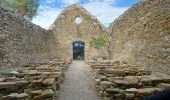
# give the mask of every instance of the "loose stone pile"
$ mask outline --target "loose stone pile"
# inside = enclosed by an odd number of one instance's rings
[[[59,90],[60,83],[63,81],[64,77],[64,72],[68,67],[70,63],[69,61],[63,60],[55,60],[51,61],[48,61],[50,62],[46,65],[42,65],[38,67],[33,67],[21,68],[16,71],[11,72],[3,75],[4,78],[0,78],[0,100],[53,100],[57,95],[57,90]]]
[[[153,75],[151,75],[151,72],[139,66],[133,65],[127,65],[127,63],[125,62],[120,62],[104,63],[100,62],[94,63],[96,62],[91,62],[91,67],[94,69],[96,86],[97,87],[97,91],[100,96],[107,97],[111,98],[111,100],[138,100],[146,96],[148,96],[156,93],[157,92],[170,87],[170,78],[168,77],[157,77]]]

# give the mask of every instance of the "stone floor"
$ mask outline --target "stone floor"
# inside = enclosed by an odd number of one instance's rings
[[[92,70],[85,62],[81,61],[73,61],[65,75],[65,79],[63,84],[61,86],[61,91],[57,100],[99,100],[101,99],[97,96],[96,91],[96,87],[95,89],[94,81],[93,77]]]

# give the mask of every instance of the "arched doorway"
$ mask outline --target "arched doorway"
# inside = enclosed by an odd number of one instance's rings
[[[85,49],[85,43],[80,41],[75,41],[77,42],[73,42],[73,60],[84,60],[85,56],[84,47]]]

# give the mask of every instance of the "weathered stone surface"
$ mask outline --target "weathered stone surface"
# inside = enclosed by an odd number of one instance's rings
[[[101,80],[102,79],[95,79],[96,86],[97,85],[99,85]]]
[[[118,85],[129,85],[128,81],[124,80],[115,80],[114,83]]]
[[[17,81],[17,85],[22,86],[22,87],[27,85],[31,82],[24,80],[19,80],[21,81]]]
[[[165,89],[170,88],[170,84],[165,83],[161,83],[156,86],[159,88]]]
[[[135,96],[135,94],[131,93],[126,93],[125,95],[127,99],[133,99]]]
[[[123,80],[125,78],[123,77],[107,77],[107,80],[111,82],[114,82],[116,80]]]
[[[133,6],[115,21],[114,21],[110,27],[110,32],[112,36],[111,43],[114,47],[111,52],[114,53],[113,58],[115,61],[124,60],[113,64],[106,64],[107,61],[100,65],[101,64],[92,66],[95,70],[97,80],[99,87],[100,94],[104,96],[112,96],[121,99],[124,95],[128,98],[133,98],[133,93],[136,96],[143,96],[155,93],[161,89],[155,87],[160,87],[165,88],[169,87],[170,78],[159,78],[151,75],[150,71],[144,69],[137,66],[133,66],[133,64],[138,64],[151,70],[169,74],[170,72],[169,66],[170,62],[169,56],[170,48],[169,44],[170,42],[170,12],[170,0],[146,0],[145,2],[141,2]],[[76,41],[81,41],[86,44],[85,53],[85,59],[92,58],[96,56],[98,57],[98,53],[94,49],[90,48],[89,42],[92,37],[101,36],[106,36],[108,32],[106,30],[98,20],[78,4],[74,4],[66,8],[59,16],[51,27],[52,31],[43,29],[35,25],[15,14],[1,7],[0,8],[0,53],[0,66],[6,64],[10,66],[16,66],[23,65],[28,66],[34,64],[47,63],[47,59],[57,57],[72,59],[73,55],[72,47],[72,43]],[[0,83],[0,91],[11,92],[18,89],[18,87],[22,86],[33,89],[45,89],[50,88],[54,89],[54,87],[49,86],[55,84],[55,78],[60,83],[63,77],[62,72],[63,68],[59,69],[44,67],[45,68],[36,68],[28,69],[28,72],[22,72],[28,74],[20,74],[17,72],[12,72],[11,75],[18,77],[18,78],[9,77],[4,80],[2,79]],[[33,98],[40,99],[46,98],[54,96],[51,89],[45,91]],[[50,61],[51,66],[59,66],[65,67],[63,62],[56,63],[52,61]],[[74,23],[77,17],[81,19],[83,23]],[[17,80],[22,77],[30,82]],[[14,98],[18,96],[18,94],[11,94]],[[20,89],[20,93],[27,89]],[[109,93],[115,92],[118,92],[112,95]],[[96,60],[100,62],[101,58]],[[57,74],[56,72],[61,72],[61,74]],[[132,66],[127,65],[132,63]],[[150,75],[148,76],[142,76],[144,75]],[[116,88],[120,90],[116,91]]]
[[[54,78],[48,78],[46,79],[42,82],[43,84],[48,86],[49,85],[53,85],[56,81],[56,79]]]
[[[9,94],[10,95],[0,97],[1,100],[24,100],[28,99],[28,94],[26,93],[22,93],[20,94],[16,93],[13,93]]]
[[[0,91],[4,90],[2,91],[6,92],[5,91],[7,92],[10,91],[14,91],[18,90],[18,87],[16,82],[0,82]]]
[[[133,6],[129,9],[117,19],[114,21],[110,27],[110,31],[112,34],[112,44],[115,46],[112,50],[114,60],[119,61],[124,60],[131,64],[138,64],[147,68],[153,71],[155,71],[170,74],[170,70],[169,66],[170,62],[169,56],[170,56],[169,50],[170,46],[169,43],[170,37],[169,39],[170,33],[170,8],[169,10],[170,5],[170,1],[168,0],[145,0],[145,2],[140,2]]]
[[[101,80],[100,85],[104,85],[108,86],[113,85],[113,83],[108,81],[102,81]]]
[[[10,93],[12,94],[8,95],[9,98],[14,99],[25,99],[29,96],[28,95],[27,93],[20,93],[22,94],[14,93]]]
[[[140,81],[145,84],[150,83],[148,84],[154,83],[158,83],[162,81],[164,79],[153,76],[144,76],[142,77],[141,77]]]
[[[126,79],[124,80],[128,81],[128,84],[133,85],[138,85],[139,80],[138,79],[137,77],[133,76],[128,76],[124,78]]]
[[[94,70],[94,74],[98,76],[99,77],[95,77],[96,79],[101,76],[105,78],[102,79],[97,81],[100,81],[100,84],[97,84],[97,90],[99,95],[105,97],[110,97],[111,99],[112,100],[138,100],[145,96],[151,95],[156,93],[164,89],[167,89],[169,86],[169,76],[159,76],[159,77],[152,74],[148,70],[137,65],[126,65],[126,67],[122,66],[117,67],[113,66],[108,69],[107,65],[102,67],[92,67]],[[102,61],[99,62],[101,63],[93,62],[93,64],[95,63],[98,66],[102,65]],[[108,73],[114,73],[114,75],[110,77],[109,75],[108,77]],[[95,65],[91,65],[93,66]],[[110,71],[107,71],[108,70]]]
[[[42,100],[46,98],[53,98],[53,96],[54,92],[50,89],[46,90],[45,90],[39,95],[34,97],[34,100]]]
[[[35,85],[39,85],[42,84],[43,80],[44,79],[40,79],[36,80],[33,80],[31,83],[31,84],[37,86]]]
[[[126,89],[126,92],[129,93],[137,93],[137,89],[135,88],[129,88],[131,89]]]
[[[36,95],[40,95],[42,92],[42,90],[34,90],[36,91],[31,91],[31,95],[35,96]]]
[[[120,93],[120,89],[118,88],[107,88],[105,91],[110,94],[116,94]]]
[[[16,82],[17,80],[17,78],[15,77],[6,77],[4,81],[5,82]]]
[[[145,88],[143,89],[137,89],[137,91],[138,95],[143,96],[150,95],[155,93],[161,90],[158,88]]]
[[[4,8],[3,8],[0,3],[0,35],[0,66],[8,66],[23,66],[21,65],[29,66],[32,64],[47,62],[49,57],[51,58],[56,57],[57,53],[56,50],[57,44],[56,39],[53,32],[49,30],[46,30],[36,25],[31,23],[30,21],[23,18],[15,13]],[[0,67],[2,69],[1,71],[0,72],[4,72],[2,71],[3,70],[11,71],[6,69],[4,69],[8,67]]]
[[[94,49],[90,47],[90,41],[92,37],[101,36],[107,36],[107,32],[105,27],[92,15],[85,9],[78,4],[74,4],[65,8],[61,13],[53,24],[50,29],[55,33],[56,33],[55,36],[57,38],[58,42],[58,46],[57,50],[61,52],[58,54],[60,58],[65,58],[72,59],[73,55],[72,47],[73,43],[77,41],[81,41],[85,43],[85,59],[87,60],[94,57],[99,56],[97,51]],[[74,23],[77,17],[83,20],[82,21],[80,24],[78,24]]]

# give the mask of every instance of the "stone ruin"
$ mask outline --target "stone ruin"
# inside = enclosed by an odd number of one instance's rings
[[[17,70],[18,71],[13,71],[9,73],[2,73],[2,76],[5,78],[0,78],[0,100],[55,100],[57,97],[59,92],[58,91],[60,87],[60,85],[63,81],[64,77],[64,73],[67,69],[70,63],[70,61],[64,60],[60,60],[56,59],[56,60],[49,61],[49,63],[48,64],[44,64],[40,66],[36,67],[30,67],[32,66],[27,67],[23,67]]]
[[[77,42],[81,42],[85,44],[84,53],[84,60],[89,63],[94,71],[97,90],[97,93],[101,96],[116,100],[135,100],[145,96],[151,95],[170,87],[170,79],[168,75],[170,74],[170,24],[170,0],[142,0],[129,9],[117,19],[107,28],[85,9],[78,4],[71,5],[64,10],[63,10],[49,30],[46,30],[34,24],[11,11],[8,10],[0,5],[0,76],[1,74],[0,83],[0,100],[6,100],[10,99],[19,100],[51,100],[56,98],[58,89],[64,78],[64,73],[73,58],[73,44]],[[92,37],[96,37],[101,36],[111,38],[112,60],[108,62],[103,60],[99,61],[91,61],[92,58],[98,59],[98,53],[95,49],[91,48],[89,42]]]
[[[166,76],[168,75],[156,76],[154,75],[149,71],[137,65],[129,65],[123,61],[123,62],[118,61],[114,62],[102,62],[104,61],[97,62],[92,61],[91,63],[90,61],[91,68],[93,69],[95,77],[95,82],[98,94],[99,95],[103,97],[107,97],[111,99],[109,100],[140,100],[145,97],[148,96],[155,94],[158,92],[162,91],[162,90],[170,88],[170,77]]]

